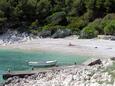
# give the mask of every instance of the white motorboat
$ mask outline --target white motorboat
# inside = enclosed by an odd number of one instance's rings
[[[48,61],[38,62],[32,61],[28,62],[28,65],[35,67],[43,67],[50,66],[54,66],[58,63],[57,62],[56,60],[52,61]]]

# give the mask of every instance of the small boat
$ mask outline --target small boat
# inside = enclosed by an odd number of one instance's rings
[[[58,63],[57,62],[56,60],[52,61],[48,61],[38,62],[32,62],[34,61],[28,62],[29,67],[30,66],[37,67],[45,67],[50,66],[54,66]]]

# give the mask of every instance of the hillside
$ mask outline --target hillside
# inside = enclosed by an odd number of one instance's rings
[[[0,33],[2,34],[6,32],[8,30],[16,30],[20,32],[24,32],[31,33],[35,35],[37,35],[42,32],[43,35],[46,34],[44,37],[51,36],[56,37],[54,33],[55,33],[59,30],[64,30],[69,36],[70,34],[69,32],[71,31],[71,35],[72,34],[75,34],[80,35],[81,38],[92,38],[97,36],[98,34],[115,35],[115,11],[115,0],[0,0]]]

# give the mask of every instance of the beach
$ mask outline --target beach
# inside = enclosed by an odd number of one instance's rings
[[[93,39],[78,39],[78,37],[76,36],[71,36],[69,37],[56,39],[50,38],[39,38],[33,39],[18,43],[19,42],[9,44],[5,44],[4,46],[4,44],[0,45],[0,48],[13,49],[19,49],[33,51],[54,51],[64,53],[79,55],[91,56],[100,58],[103,57],[114,57],[115,55],[114,50],[115,52],[115,41],[108,40],[98,39],[97,38]],[[69,45],[70,44],[72,45]]]

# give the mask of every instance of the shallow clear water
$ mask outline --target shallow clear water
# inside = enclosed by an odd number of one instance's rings
[[[31,68],[32,67],[28,66],[27,61],[41,61],[52,60],[56,60],[58,61],[58,65],[69,65],[74,64],[75,61],[78,65],[79,64],[87,60],[89,58],[85,56],[83,57],[84,56],[71,55],[65,54],[54,52],[47,52],[33,51],[29,52],[31,51],[14,50],[12,50],[0,49],[0,80],[1,78],[0,82],[2,79],[2,77],[1,77],[3,73],[7,71],[9,69],[13,71],[23,70],[27,70]]]

